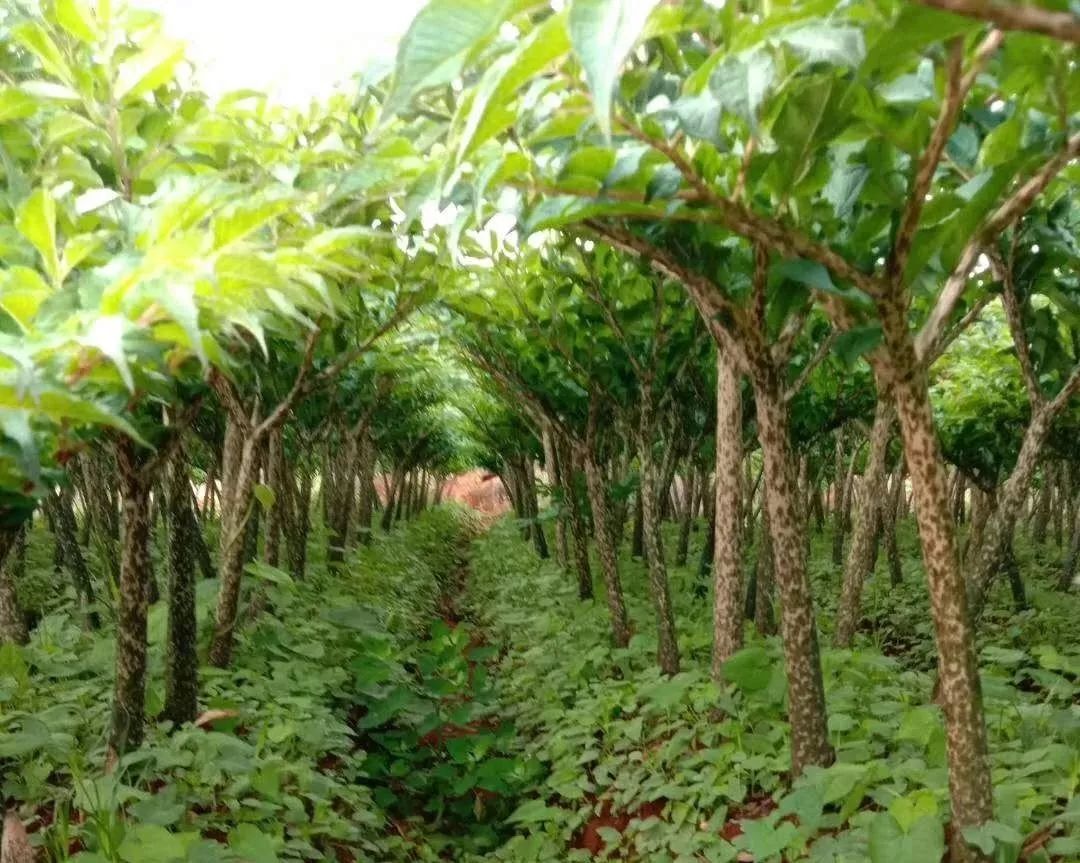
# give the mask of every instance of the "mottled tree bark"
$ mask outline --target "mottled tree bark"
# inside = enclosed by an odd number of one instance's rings
[[[806,561],[807,550],[805,513],[799,499],[795,462],[790,443],[787,409],[779,376],[769,357],[761,355],[751,366],[759,434],[765,466],[765,500],[768,511],[775,576],[781,603],[780,628],[783,641],[788,682],[789,714],[791,727],[792,775],[799,776],[807,766],[830,764],[835,756],[829,742],[819,646]]]
[[[881,502],[885,496],[885,471],[888,446],[892,430],[893,410],[886,397],[882,397],[877,404],[870,442],[870,451],[863,484],[863,500],[853,534],[852,542],[845,565],[834,639],[836,647],[850,647],[854,638],[860,612],[863,585],[872,570],[879,527],[882,521]]]
[[[916,358],[912,337],[908,327],[906,297],[894,295],[878,301],[895,403],[913,492],[936,633],[939,675],[948,749],[949,776],[954,836],[952,851],[955,863],[979,859],[962,838],[962,829],[993,819],[993,811],[987,738],[967,592],[959,564],[954,525],[949,508],[945,469],[936,436],[925,371]]]
[[[678,674],[680,662],[669,583],[661,536],[660,493],[665,490],[659,487],[659,477],[653,454],[653,433],[655,426],[651,390],[646,386],[646,394],[641,403],[638,437],[638,453],[641,476],[641,489],[643,524],[643,542],[648,573],[650,594],[656,616],[657,634],[657,657],[660,668],[666,675]]]
[[[687,562],[691,529],[694,521],[697,489],[699,472],[694,464],[690,463],[687,471],[685,495],[685,507],[681,515],[680,528],[675,559],[675,566],[685,566]]]
[[[594,592],[588,545],[588,526],[586,522],[584,502],[579,492],[577,478],[569,448],[564,441],[559,440],[556,446],[567,509],[570,529],[572,538],[575,566],[577,574],[579,599],[588,600],[593,598]]]
[[[370,544],[373,513],[373,482],[376,454],[376,447],[369,430],[366,426],[361,433],[359,444],[359,455],[357,465],[357,484],[358,488],[357,507],[357,530],[359,541],[363,544]]]
[[[116,629],[115,685],[109,743],[110,750],[119,756],[140,746],[144,736],[147,650],[147,622],[148,600],[146,587],[151,574],[150,540],[151,524],[150,492],[152,480],[143,473],[146,460],[135,443],[126,438],[120,438],[115,447],[122,504],[122,547]]]
[[[901,584],[903,579],[902,560],[899,549],[897,534],[897,526],[900,504],[905,494],[905,469],[902,461],[893,478],[889,494],[888,507],[883,520],[882,531],[882,536],[887,552],[887,556],[890,574],[890,583],[894,586]]]
[[[1043,471],[1041,484],[1039,488],[1032,520],[1031,539],[1035,544],[1042,545],[1046,543],[1051,510],[1051,481],[1049,465]]]
[[[18,549],[19,543],[25,541],[26,526],[24,524],[14,528],[5,528],[0,531],[0,642],[19,644],[25,644],[28,639],[26,620],[18,600],[17,591]]]
[[[267,461],[266,466],[267,484],[274,494],[274,502],[266,514],[266,519],[263,558],[268,565],[275,567],[279,565],[283,516],[288,492],[285,486],[285,461],[283,447],[283,433],[281,428],[276,428],[267,435]]]
[[[292,518],[286,542],[289,570],[295,580],[303,580],[306,573],[306,563],[307,541],[310,528],[311,501],[313,477],[311,469],[306,466],[300,466],[300,481],[296,488],[291,514]]]
[[[593,521],[596,546],[605,585],[607,601],[611,621],[614,644],[618,647],[627,647],[630,635],[615,547],[613,543],[606,483],[594,454],[587,444],[584,448],[583,459]]]
[[[164,718],[178,725],[194,721],[198,712],[198,680],[197,625],[195,599],[195,534],[200,530],[191,505],[192,498],[186,463],[182,450],[178,449],[170,463],[167,495],[169,538],[168,620],[167,633]]]
[[[544,454],[544,468],[553,497],[561,497],[562,502],[555,520],[555,556],[560,567],[566,571],[569,567],[569,552],[567,532],[568,518],[567,511],[568,507],[565,483],[563,476],[564,468],[560,463],[554,442],[554,435],[549,424],[545,424],[542,433],[542,443]]]
[[[1059,589],[1066,591],[1073,587],[1076,583],[1078,564],[1080,560],[1080,507],[1074,507],[1072,517],[1068,552],[1065,558],[1058,584]]]
[[[723,663],[741,647],[743,630],[741,515],[741,467],[743,459],[742,434],[742,397],[738,373],[734,364],[719,345],[717,351],[716,427],[713,547],[713,633],[712,674],[715,680],[721,677]]]
[[[65,567],[70,573],[76,592],[85,611],[87,627],[92,630],[100,628],[100,616],[94,607],[95,599],[91,576],[78,541],[77,526],[70,489],[62,489],[47,500],[46,506],[51,515],[57,545]]]

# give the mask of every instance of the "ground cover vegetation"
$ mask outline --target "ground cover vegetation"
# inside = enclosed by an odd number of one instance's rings
[[[154,15],[110,0],[13,0],[0,8],[0,789],[5,804],[1,862],[409,861],[1068,861],[1080,859],[1080,285],[1077,272],[1080,18],[1066,3],[576,0],[429,0],[402,39],[395,66],[300,111],[248,90],[210,98],[195,87],[183,50]]]

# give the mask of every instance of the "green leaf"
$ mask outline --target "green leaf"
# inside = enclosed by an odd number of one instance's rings
[[[862,30],[856,27],[817,23],[797,28],[782,35],[778,41],[785,45],[806,61],[812,63],[827,63],[833,65],[847,67],[857,67],[864,59],[866,51]]]
[[[74,79],[71,69],[60,50],[45,28],[38,20],[24,20],[11,29],[11,34],[17,42],[37,57],[43,69],[51,75],[62,80],[65,84],[70,84]]]
[[[764,51],[755,51],[743,56],[728,56],[723,59],[710,76],[708,82],[709,92],[717,101],[722,111],[732,114],[747,123],[751,130],[756,130],[759,110],[775,84],[776,68],[771,56]]]
[[[561,809],[549,806],[541,799],[534,799],[526,802],[517,808],[507,819],[507,823],[530,824],[553,820],[564,817],[566,813]]]
[[[22,235],[33,244],[40,254],[46,271],[54,285],[58,284],[60,267],[56,235],[56,212],[54,200],[44,188],[38,187],[18,208],[15,225]]]
[[[113,95],[118,99],[135,99],[165,84],[170,80],[177,65],[184,57],[184,44],[159,35],[154,37],[143,50],[118,65]]]
[[[68,32],[76,38],[88,43],[95,43],[101,39],[102,33],[91,9],[83,0],[56,0],[54,13],[59,24]]]
[[[880,344],[882,337],[881,327],[877,325],[868,325],[850,329],[840,334],[834,342],[832,350],[849,369],[854,368],[859,358],[870,352]]]
[[[40,102],[34,96],[15,86],[1,86],[0,91],[0,123],[28,118],[36,112]]]
[[[813,290],[828,292],[836,292],[836,287],[827,269],[819,263],[800,258],[782,261],[772,267],[772,276],[788,279],[804,285]]]
[[[995,167],[1009,161],[1015,157],[1020,150],[1024,127],[1023,118],[1018,114],[1006,120],[1000,124],[984,138],[979,152],[977,164],[980,169]]]
[[[198,838],[196,834],[175,834],[157,824],[144,823],[129,826],[117,851],[118,856],[126,863],[167,863],[185,859],[188,845],[191,840]]]
[[[928,816],[921,817],[912,824],[909,831],[902,830],[896,819],[888,812],[879,812],[870,823],[869,850],[871,863],[926,863],[940,860],[945,851],[944,827],[937,818]]]
[[[291,575],[285,571],[261,561],[252,561],[245,566],[245,571],[255,577],[276,584],[286,586],[294,585],[295,583]]]
[[[276,495],[273,489],[269,486],[258,482],[254,487],[254,495],[264,509],[268,509],[274,506],[276,499]]]
[[[30,330],[40,305],[54,292],[37,271],[24,266],[14,266],[0,272],[0,306],[26,331]]]
[[[747,647],[737,652],[722,665],[722,677],[747,692],[753,692],[765,689],[772,679],[773,667],[776,661],[763,647]]]
[[[394,80],[383,109],[385,119],[405,109],[422,90],[447,84],[459,76],[466,60],[482,41],[493,34],[512,9],[510,0],[431,0],[417,15],[400,43],[396,63]]]
[[[570,10],[569,29],[574,51],[581,63],[593,95],[594,113],[604,137],[610,139],[612,101],[617,79],[626,59],[636,44],[651,12],[658,0],[574,0]]]
[[[251,863],[277,863],[278,858],[277,853],[278,842],[268,834],[262,832],[253,824],[244,823],[238,825],[229,832],[228,843],[230,848],[242,859]]]
[[[478,84],[458,141],[457,160],[462,161],[478,146],[511,125],[515,118],[515,113],[510,106],[517,93],[531,78],[569,50],[570,42],[565,12],[551,16],[525,38],[517,48],[497,60],[485,73]]]

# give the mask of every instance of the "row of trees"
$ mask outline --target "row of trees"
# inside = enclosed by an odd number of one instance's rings
[[[439,265],[436,250],[411,231],[413,216],[391,206],[390,194],[421,172],[420,141],[402,136],[403,122],[372,138],[378,115],[377,97],[367,89],[354,100],[338,96],[303,113],[282,109],[253,92],[231,94],[214,103],[182,82],[189,77],[181,46],[162,32],[157,17],[107,2],[60,1],[6,5],[0,14],[0,244],[4,264],[0,272],[0,638],[25,641],[28,621],[17,599],[28,524],[36,511],[45,517],[56,539],[56,564],[69,572],[88,626],[112,623],[116,633],[116,675],[109,749],[117,758],[144,739],[148,605],[168,595],[168,675],[165,717],[181,722],[195,719],[198,701],[195,578],[198,570],[220,583],[208,660],[227,667],[242,618],[243,573],[257,559],[303,578],[314,493],[320,489],[332,563],[342,559],[345,545],[367,536],[381,500],[383,528],[431,501],[457,447],[439,406],[441,376],[422,326],[404,337],[398,326],[432,298]],[[158,589],[154,560],[155,535],[166,549],[168,591]],[[379,495],[375,479],[382,471],[393,476]]]
[[[832,760],[807,559],[808,460],[800,458],[797,399],[825,354],[839,355],[868,375],[876,394],[861,485],[864,501],[888,501],[911,489],[935,624],[940,692],[948,739],[954,861],[977,858],[962,831],[992,818],[991,782],[974,640],[976,620],[1042,462],[1043,487],[1058,470],[1042,458],[1080,383],[1076,336],[1075,159],[1080,148],[1076,111],[1080,83],[1059,13],[1028,6],[1014,14],[980,4],[909,4],[725,4],[719,12],[704,4],[577,0],[557,9],[545,5],[447,2],[422,10],[402,43],[389,109],[449,117],[428,186],[461,208],[457,230],[498,210],[516,211],[521,232],[558,234],[537,268],[537,286],[498,262],[477,280],[513,283],[486,323],[469,330],[466,352],[497,388],[521,405],[538,437],[553,436],[555,474],[585,476],[616,643],[628,636],[614,552],[620,520],[608,488],[632,457],[640,475],[643,543],[657,620],[660,666],[671,673],[679,664],[657,524],[667,462],[699,433],[673,405],[704,403],[691,370],[707,338],[715,345],[717,409],[714,515],[717,652],[721,658],[737,645],[741,626],[740,481],[744,450],[743,385],[753,405],[753,431],[763,464],[764,512],[785,650],[794,773]],[[987,523],[961,563],[954,495],[931,400],[931,370],[949,345],[1000,304],[1026,396],[1018,456],[997,447],[995,470],[964,478],[977,484]],[[878,531],[892,513],[863,506],[844,567],[840,641],[849,641]],[[896,474],[893,438],[903,448],[903,474]],[[840,442],[836,463],[850,463],[851,444]],[[691,307],[701,316],[696,328],[683,320]],[[467,87],[444,87],[463,74]]]

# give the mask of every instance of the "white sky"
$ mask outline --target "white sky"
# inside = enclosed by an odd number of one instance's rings
[[[188,56],[195,62],[198,83],[212,94],[242,88],[264,90],[280,100],[302,106],[313,98],[322,97],[374,60],[392,58],[399,39],[425,0],[131,0],[131,5],[157,10],[164,15],[168,34],[188,42]]]

